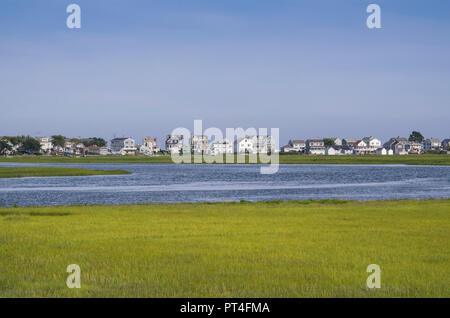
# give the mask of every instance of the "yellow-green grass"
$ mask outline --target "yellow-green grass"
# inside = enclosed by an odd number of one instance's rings
[[[0,297],[450,297],[450,199],[417,201],[412,200],[359,202],[353,201],[304,201],[253,203],[201,203],[100,206],[0,208]],[[69,289],[66,285],[66,269],[69,264],[78,264],[81,269],[81,289]],[[369,264],[378,264],[381,268],[381,289],[367,289],[366,282],[368,275],[366,269]]]
[[[338,156],[305,155],[291,154],[284,154],[279,156],[279,163],[284,164],[394,164],[417,165],[450,165],[450,155],[440,154],[408,155],[400,155],[388,156],[374,155],[356,156],[352,155]],[[169,155],[163,155],[161,156],[99,156],[77,157],[51,156],[20,156],[0,157],[0,162],[38,163],[174,163]],[[209,162],[215,159],[216,163],[225,163],[226,159],[218,160],[221,158],[205,155],[205,162]],[[246,163],[251,162],[247,156],[242,156]],[[235,154],[233,163],[238,163],[237,157]]]
[[[93,170],[78,168],[56,167],[0,167],[0,178],[9,178],[32,177],[42,177],[65,176],[82,176],[105,175],[131,174],[130,172],[122,170]]]

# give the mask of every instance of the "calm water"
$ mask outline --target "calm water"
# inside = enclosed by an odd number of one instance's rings
[[[0,206],[10,206],[14,204],[25,206],[36,205],[113,204],[155,202],[179,202],[255,200],[295,200],[332,198],[366,200],[374,199],[423,198],[439,198],[450,197],[450,167],[440,166],[420,166],[304,165],[281,165],[279,172],[273,175],[260,175],[258,165],[209,165],[143,164],[60,164],[59,166],[93,169],[121,169],[131,171],[132,175],[75,177],[57,177],[0,179]],[[10,164],[0,163],[0,166],[57,166],[54,164]]]

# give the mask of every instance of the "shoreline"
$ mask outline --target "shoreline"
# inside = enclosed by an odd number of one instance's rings
[[[120,175],[131,174],[130,172],[123,170],[116,169],[114,170],[92,170],[80,168],[60,167],[0,167],[0,179],[22,178],[41,177],[67,177],[90,176]]]
[[[111,207],[115,208],[126,207],[144,207],[165,206],[169,207],[180,206],[189,206],[202,205],[206,206],[229,205],[259,205],[257,204],[272,206],[287,204],[306,206],[315,204],[320,206],[321,205],[341,206],[347,204],[360,204],[385,203],[422,202],[450,201],[450,197],[444,198],[411,199],[409,198],[400,199],[372,200],[321,199],[287,200],[248,201],[246,200],[234,201],[210,201],[194,202],[190,201],[182,202],[158,202],[114,204],[80,204],[58,205],[53,205],[13,206],[0,206],[0,210],[15,209],[27,209],[66,208],[104,208]]]

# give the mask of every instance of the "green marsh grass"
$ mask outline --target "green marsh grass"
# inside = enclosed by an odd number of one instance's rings
[[[9,178],[32,177],[41,177],[64,176],[82,176],[105,175],[109,175],[130,174],[130,172],[122,170],[93,170],[78,168],[56,167],[0,167],[0,178]]]
[[[279,163],[284,164],[394,164],[417,165],[450,165],[450,155],[440,154],[406,155],[383,156],[377,155],[353,156],[354,155],[336,156],[302,155],[293,154],[285,154],[279,156]],[[151,157],[145,156],[99,156],[77,157],[49,156],[22,156],[0,157],[0,162],[37,163],[173,163],[170,156],[155,156]],[[249,161],[248,155],[245,159],[247,164]],[[236,155],[234,161],[237,162]],[[215,157],[208,156],[210,159]],[[225,162],[224,158],[221,162]]]
[[[0,209],[0,297],[450,297],[450,199],[430,200],[369,201],[365,202],[330,200],[320,201],[197,203],[98,206],[18,207]],[[78,264],[81,268],[81,289],[69,289],[66,285],[66,269],[69,264]],[[378,264],[381,268],[381,289],[367,289],[366,284],[368,264]]]

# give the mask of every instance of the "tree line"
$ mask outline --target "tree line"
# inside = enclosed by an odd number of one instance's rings
[[[0,138],[0,156],[11,152],[15,152],[21,154],[32,154],[39,153],[41,149],[41,145],[39,141],[35,138],[31,136],[5,136]],[[54,147],[60,146],[58,147],[64,148],[67,141],[75,145],[82,144],[86,147],[93,146],[105,147],[107,143],[103,138],[96,137],[86,138],[71,138],[69,139],[64,136],[60,135],[51,135],[51,141]]]

